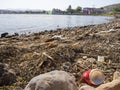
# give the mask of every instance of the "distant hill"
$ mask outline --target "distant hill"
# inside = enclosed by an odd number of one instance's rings
[[[105,6],[102,8],[107,12],[112,12],[115,7],[116,7],[120,8],[120,3],[118,4],[116,4]]]
[[[42,10],[10,10],[0,9],[0,14],[47,14],[48,11]]]

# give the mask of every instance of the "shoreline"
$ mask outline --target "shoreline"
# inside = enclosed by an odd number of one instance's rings
[[[13,27],[16,25],[12,24],[14,25],[10,24],[11,28],[10,30],[6,29],[9,28],[9,24],[7,28],[5,27],[1,27],[1,30],[6,30],[4,31],[0,31],[0,34],[2,34],[6,32],[10,34],[8,35],[11,36],[15,34],[13,33],[17,33],[21,35],[22,34],[30,34],[35,32],[36,34],[38,32],[48,30],[46,31],[52,30],[61,29],[75,27],[84,26],[91,25],[95,25],[105,23],[109,22],[108,21],[108,19],[112,19],[114,17],[110,17],[100,16],[101,17],[97,16],[93,17],[95,16],[87,16],[94,19],[96,19],[98,20],[97,21],[95,20],[92,21],[90,18],[90,21],[86,21],[88,22],[81,24],[77,24],[77,22],[75,26],[75,24],[68,24],[67,26],[67,23],[63,24],[60,24],[60,26],[57,24],[49,26],[51,27],[44,26],[45,25],[40,24],[41,26],[37,27],[38,28],[32,26],[31,24],[30,25],[31,26],[33,27],[31,28],[29,28],[29,24],[27,25],[28,27],[27,29],[25,26],[18,26],[18,24],[16,28]],[[81,19],[81,17],[86,18],[86,16],[82,17],[84,16],[80,16]],[[2,24],[5,26],[6,26],[6,24]],[[79,20],[82,21],[82,20],[83,19]],[[101,18],[99,19],[96,18]],[[104,20],[99,20],[102,19]],[[13,21],[15,22],[14,19]],[[38,25],[37,23],[36,25]],[[43,26],[43,29],[42,27],[42,26]],[[58,17],[59,19],[59,16]],[[21,28],[22,27],[24,28]]]
[[[108,82],[112,81],[112,77],[114,72],[116,71],[120,71],[120,51],[119,53],[120,47],[120,18],[114,18],[107,23],[95,25],[91,25],[79,27],[67,28],[57,30],[53,31],[46,31],[37,33],[33,33],[29,35],[17,36],[16,36],[9,38],[0,38],[0,61],[2,64],[6,64],[10,67],[8,68],[13,69],[13,70],[16,76],[15,80],[12,84],[4,86],[5,90],[11,90],[15,88],[16,87],[20,87],[24,88],[27,84],[31,78],[32,78],[37,75],[48,72],[54,70],[63,70],[68,72],[75,76],[77,85],[79,86],[83,85],[80,82],[81,73],[82,73],[86,70],[96,68],[101,69],[105,75],[105,83]],[[99,61],[97,60],[98,56],[102,56],[104,57],[104,61]],[[4,88],[2,87],[0,86],[0,88]]]

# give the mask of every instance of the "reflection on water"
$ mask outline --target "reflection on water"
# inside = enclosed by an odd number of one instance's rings
[[[78,26],[90,25],[104,23],[108,22],[107,18],[108,19],[113,18],[111,17],[95,16],[85,16],[69,15],[47,15],[31,14],[0,14],[0,33],[7,32],[11,33],[11,34],[15,32],[21,33],[30,32],[35,32],[47,30],[51,30],[51,29],[53,30],[57,28],[62,28]]]
[[[91,24],[94,24],[94,17],[91,17],[92,21],[91,19]]]

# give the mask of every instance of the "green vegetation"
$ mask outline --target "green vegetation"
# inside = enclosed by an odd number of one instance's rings
[[[73,10],[71,5],[69,5],[66,11],[67,11],[68,14],[73,14]]]
[[[67,14],[80,14],[82,10],[82,9],[79,5],[76,9],[72,9],[72,7],[73,6],[69,5],[66,11]]]
[[[102,16],[114,16],[114,13],[112,11],[111,13],[107,13],[99,14]]]
[[[76,9],[77,12],[81,12],[82,9],[79,5]]]
[[[113,10],[114,15],[116,18],[120,18],[120,7],[115,7]]]
[[[114,13],[119,12],[120,12],[120,8],[119,7],[115,7],[113,10],[113,12],[116,12]]]

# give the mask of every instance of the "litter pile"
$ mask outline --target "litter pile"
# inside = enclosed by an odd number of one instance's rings
[[[81,74],[85,71],[89,69],[93,69],[97,68],[103,71],[103,72],[105,76],[105,83],[108,82],[112,81],[114,71],[120,71],[120,18],[117,18],[106,24],[84,26],[82,27],[78,27],[61,29],[54,31],[48,31],[36,33],[34,33],[30,35],[26,35],[16,36],[5,38],[4,37],[0,38],[0,88],[7,90],[11,90],[16,87],[18,86],[24,88],[31,79],[32,78],[37,75],[41,74],[54,70],[62,70],[70,73],[75,76],[76,80],[78,86],[82,86],[81,79]],[[8,76],[12,74],[14,75],[14,81],[13,78],[8,81],[7,80],[7,84],[3,82],[1,78],[3,74]],[[3,68],[7,66],[10,70]]]

